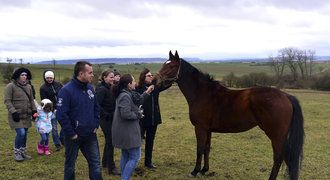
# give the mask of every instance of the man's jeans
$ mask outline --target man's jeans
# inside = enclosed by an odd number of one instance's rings
[[[56,118],[52,118],[54,119],[51,119],[52,129],[52,138],[55,145],[56,146],[62,145],[61,144],[61,139],[63,139],[63,131],[61,128],[60,135],[58,133],[57,123],[57,119]]]
[[[139,161],[141,156],[141,147],[137,147],[137,148],[126,149],[122,149],[121,152],[121,158],[120,163],[122,180],[129,180]]]
[[[102,178],[101,174],[99,149],[97,137],[95,133],[91,135],[86,137],[78,137],[77,139],[73,140],[69,137],[65,136],[65,159],[64,176],[64,180],[74,180],[75,178],[75,165],[77,158],[79,149],[87,160],[89,169],[89,179],[94,180],[101,180]]]
[[[15,148],[18,149],[22,147],[26,147],[26,143],[27,139],[28,128],[17,128],[15,129],[16,133],[15,144]]]

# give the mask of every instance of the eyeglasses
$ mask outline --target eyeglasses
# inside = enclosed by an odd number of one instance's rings
[[[146,75],[146,77],[153,77],[153,75]]]

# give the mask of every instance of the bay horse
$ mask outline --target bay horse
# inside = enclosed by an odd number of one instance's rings
[[[226,133],[237,133],[246,131],[256,126],[260,127],[271,141],[273,153],[273,164],[269,179],[276,179],[283,159],[287,166],[287,170],[290,180],[297,180],[301,166],[303,151],[304,137],[303,116],[300,104],[296,97],[290,95],[275,88],[265,87],[256,87],[240,90],[232,90],[223,86],[207,73],[203,73],[181,58],[176,51],[174,56],[170,50],[169,58],[155,76],[154,82],[157,86],[162,83],[166,86],[176,82],[187,101],[189,108],[189,113],[190,121],[194,126],[197,143],[197,154],[196,163],[191,175],[196,176],[199,172],[204,175],[209,169],[209,156],[211,144],[211,132]],[[204,155],[204,165],[201,170],[201,162]]]

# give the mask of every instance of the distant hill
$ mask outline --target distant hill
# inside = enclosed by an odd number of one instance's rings
[[[162,63],[166,61],[166,58],[162,58],[156,57],[154,58],[100,58],[82,59],[94,64],[108,64],[112,63],[119,64],[124,64],[145,63]],[[221,59],[210,59],[190,58],[182,58],[190,62],[242,62],[267,62],[269,58],[241,58]],[[56,64],[74,64],[78,61],[83,60],[81,59],[68,59],[66,60],[56,60]],[[330,56],[316,56],[315,59],[317,61],[330,61]],[[41,61],[33,63],[34,64],[53,64],[53,60],[50,60],[46,61]]]
[[[85,60],[93,64],[108,64],[112,63],[119,64],[125,64],[144,63],[162,63],[166,61],[166,59],[164,58],[97,58],[95,59],[76,59],[60,60],[56,60],[56,64],[74,64],[78,61],[83,60]],[[51,61],[42,61],[34,63],[35,64],[53,64],[53,60],[49,60]],[[193,61],[191,62],[198,61],[203,61],[197,58],[187,58],[188,61]]]

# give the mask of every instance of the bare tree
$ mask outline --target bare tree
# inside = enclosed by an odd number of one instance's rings
[[[291,72],[292,78],[293,76],[293,81],[297,81],[298,77],[297,71],[298,67],[297,60],[297,51],[299,51],[295,48],[289,47],[291,48],[285,48],[278,51],[282,54],[284,54],[285,58],[284,57],[287,66],[288,66]]]
[[[52,61],[54,69],[56,68],[56,60],[54,58]]]
[[[297,50],[297,58],[296,56],[298,66],[299,66],[301,76],[303,80],[305,80],[309,78],[311,78],[312,74],[313,67],[314,63],[314,57],[315,51],[309,50]]]
[[[314,50],[309,50],[307,51],[308,55],[308,59],[309,63],[308,61],[309,69],[309,78],[313,77],[312,76],[312,73],[314,64],[315,52]]]
[[[7,57],[6,61],[7,61],[9,65],[13,60],[14,59],[12,59]]]
[[[275,77],[278,84],[281,80],[284,72],[285,66],[285,55],[284,53],[280,53],[277,57],[273,57],[271,56],[269,57],[270,65],[275,74]]]
[[[300,71],[301,77],[303,80],[306,79],[307,75],[307,67],[306,69],[307,63],[307,59],[306,50],[297,50],[296,55],[297,64],[298,66]]]

